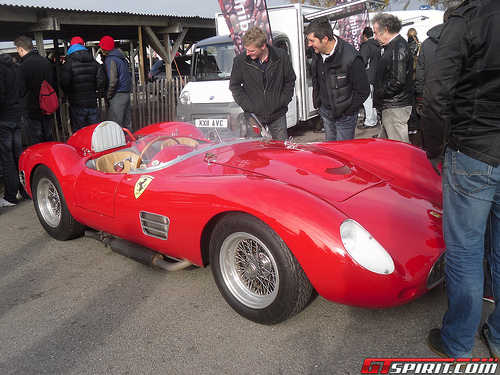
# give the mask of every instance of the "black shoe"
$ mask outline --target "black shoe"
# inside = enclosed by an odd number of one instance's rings
[[[487,335],[488,327],[486,322],[482,327],[480,331],[480,336],[481,340],[487,347],[490,352],[492,358],[499,359],[499,356],[494,354],[492,351],[487,338]]]
[[[358,125],[357,128],[360,129],[366,129],[373,128],[373,127],[362,124],[363,125]]]
[[[428,337],[428,344],[431,350],[438,355],[444,358],[450,358],[450,357],[445,351],[442,344],[441,335],[441,329],[435,328],[430,331]]]

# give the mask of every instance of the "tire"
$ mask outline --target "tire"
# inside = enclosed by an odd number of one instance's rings
[[[55,239],[63,241],[79,237],[84,234],[85,226],[75,220],[69,211],[60,185],[54,173],[47,166],[39,166],[35,171],[33,178],[32,189],[32,193],[35,207],[38,218],[47,233]]]
[[[265,223],[251,215],[239,213],[231,213],[226,216],[215,226],[210,242],[210,259],[212,271],[215,281],[223,297],[236,312],[248,319],[261,324],[274,324],[282,322],[301,311],[309,301],[313,289],[311,284],[297,260],[280,237]]]

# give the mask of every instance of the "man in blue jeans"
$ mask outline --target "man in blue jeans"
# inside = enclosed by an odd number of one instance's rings
[[[5,192],[4,197],[0,199],[0,208],[11,206],[18,205],[17,194],[20,189],[24,198],[29,198],[21,186],[18,175],[18,164],[19,158],[22,152],[21,137],[21,111],[19,101],[19,88],[17,76],[12,57],[8,54],[4,54],[0,53],[0,160],[3,172]]]
[[[425,85],[421,123],[427,156],[438,173],[438,165],[443,156],[443,225],[444,237],[447,248],[445,269],[448,301],[448,308],[442,322],[442,328],[431,330],[428,337],[429,347],[440,356],[455,358],[471,357],[476,332],[481,322],[483,287],[483,263],[486,230],[489,215],[491,215],[491,263],[493,287],[494,292],[500,290],[500,58],[498,54],[500,43],[497,33],[500,28],[500,2],[493,0],[469,0],[462,3],[451,16],[443,29]],[[498,358],[500,351],[500,313],[498,293],[494,293],[496,307],[480,330],[480,336],[494,358]]]
[[[333,141],[354,139],[359,110],[369,95],[370,88],[363,60],[355,48],[339,37],[334,35],[331,24],[327,21],[314,20],[307,27],[304,33],[308,41],[308,46],[314,49],[311,68],[314,107],[319,109],[319,113],[323,121],[326,141]]]

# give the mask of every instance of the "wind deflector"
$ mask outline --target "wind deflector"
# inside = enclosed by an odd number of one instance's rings
[[[306,21],[311,21],[315,19],[321,18],[325,18],[330,21],[334,21],[354,15],[364,12],[364,11],[381,5],[385,5],[385,2],[381,0],[356,0],[341,4],[316,12],[310,13],[304,16]]]

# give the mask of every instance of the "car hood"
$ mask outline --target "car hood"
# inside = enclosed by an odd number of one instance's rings
[[[215,151],[211,162],[230,168],[236,168],[244,171],[261,175],[284,182],[326,199],[339,202],[347,199],[375,185],[393,179],[390,175],[376,168],[352,162],[330,150],[326,150],[310,144],[286,144],[278,142],[255,141],[237,144],[230,147],[223,147]]]

